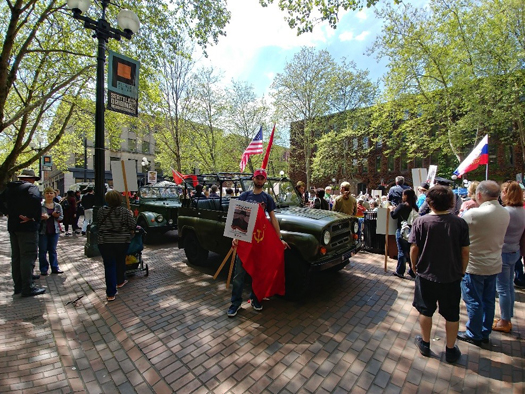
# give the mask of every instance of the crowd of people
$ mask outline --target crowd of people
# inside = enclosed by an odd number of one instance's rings
[[[47,186],[43,192],[43,198],[35,182],[40,179],[33,171],[25,168],[18,177],[18,181],[10,182],[0,196],[0,211],[8,216],[8,231],[10,236],[12,276],[15,295],[19,294],[23,297],[30,297],[45,294],[46,288],[35,285],[35,280],[50,274],[62,274],[57,257],[57,246],[61,232],[66,236],[85,234],[93,219],[94,193],[93,188],[88,188],[83,196],[80,192],[68,191],[66,196],[60,198],[59,191]],[[135,220],[131,212],[122,206],[122,194],[116,191],[110,191],[105,195],[106,205],[98,211],[98,246],[103,258],[106,280],[107,301],[113,301],[117,293],[116,289],[125,285],[125,262],[127,249],[136,228]],[[38,257],[40,275],[34,273],[35,264]],[[80,215],[84,217],[81,231],[77,223]]]
[[[362,218],[365,212],[378,210],[379,205],[389,209],[391,218],[398,221],[395,235],[397,250],[397,264],[393,274],[404,279],[407,266],[409,276],[415,279],[415,285],[413,306],[419,311],[421,334],[414,339],[421,355],[430,356],[430,336],[432,325],[432,317],[437,308],[446,321],[446,337],[445,360],[453,364],[462,354],[456,344],[457,339],[479,346],[488,342],[492,330],[508,333],[512,330],[513,307],[515,300],[515,288],[525,288],[522,257],[525,253],[525,206],[522,186],[516,181],[506,182],[500,185],[492,180],[469,182],[467,198],[463,199],[452,191],[452,181],[437,177],[432,187],[425,181],[414,190],[406,184],[402,175],[395,178],[395,185],[388,190],[382,181],[379,189],[382,195],[370,196],[365,194],[351,195],[349,182],[342,182],[339,196],[333,197],[331,186],[324,189],[311,189],[309,193],[305,193],[305,183],[297,182],[296,189],[303,196],[302,205],[318,209],[329,209]],[[468,317],[464,331],[459,331],[459,315],[461,298],[466,305]],[[496,293],[499,299],[500,317],[495,319]]]
[[[471,182],[468,188],[468,197],[464,200],[452,192],[450,182],[441,178],[431,187],[425,181],[415,190],[406,185],[403,177],[397,176],[393,187],[383,196],[352,195],[350,182],[342,182],[338,195],[334,196],[331,187],[305,192],[306,185],[299,181],[296,186],[303,206],[340,212],[362,218],[366,212],[376,210],[380,205],[388,208],[392,219],[396,219],[397,266],[393,274],[399,278],[405,278],[407,263],[409,276],[415,279],[413,306],[418,310],[421,333],[414,340],[422,356],[431,356],[430,339],[433,315],[438,308],[446,323],[445,359],[452,364],[462,356],[455,339],[479,346],[488,342],[492,331],[511,332],[516,287],[523,288],[525,284],[522,257],[525,253],[525,220],[524,195],[521,185],[514,180],[500,184],[490,180]],[[10,182],[0,196],[0,209],[7,215],[11,246],[14,293],[26,297],[44,294],[46,289],[35,285],[34,265],[38,256],[40,275],[57,274],[62,273],[57,260],[57,245],[61,231],[72,234],[69,230],[78,231],[78,205],[84,206],[84,220],[82,231],[84,235],[93,216],[94,194],[89,188],[82,198],[75,196],[75,192],[69,192],[63,199],[50,187],[44,189],[43,198],[34,183],[39,177],[31,170],[23,170],[18,181]],[[136,228],[135,219],[130,211],[122,206],[122,194],[113,190],[105,194],[106,205],[97,212],[98,234],[98,246],[102,256],[105,270],[107,301],[114,301],[119,287],[125,286],[125,262],[127,249]],[[270,216],[270,222],[280,237],[279,225],[273,213],[275,206],[272,198],[262,191],[267,172],[258,169],[254,174],[254,190],[243,193],[238,199],[262,203]],[[241,305],[245,274],[237,258],[229,317],[235,316]],[[218,198],[218,188],[211,186],[208,197],[203,193],[202,186],[197,185],[193,198]],[[460,331],[460,299],[465,303],[468,317],[464,331]],[[261,310],[262,306],[252,295],[251,304],[255,310]],[[500,318],[495,319],[496,293],[499,299]],[[282,240],[284,249],[289,246]]]

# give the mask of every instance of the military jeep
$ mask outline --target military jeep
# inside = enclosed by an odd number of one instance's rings
[[[154,238],[158,235],[177,228],[177,214],[181,204],[180,200],[181,188],[176,186],[147,186],[139,188],[138,198],[135,200],[130,200],[130,206],[139,226],[141,226],[147,233],[144,237],[145,242]]]
[[[271,195],[276,203],[275,214],[278,220],[283,238],[292,249],[285,251],[286,296],[292,298],[297,298],[305,293],[315,272],[327,270],[340,270],[349,263],[349,258],[360,250],[361,246],[357,239],[358,219],[342,213],[301,207],[301,199],[290,181],[285,178],[273,178],[269,177],[264,187],[264,191]],[[190,198],[184,199],[178,213],[178,222],[179,248],[184,248],[188,263],[192,265],[203,266],[207,264],[209,250],[225,257],[231,246],[231,238],[223,237],[229,202],[221,192],[221,198],[192,200]],[[225,186],[245,191],[253,189],[252,178],[245,175],[216,174],[200,176],[198,181],[204,185],[217,184],[222,192]]]

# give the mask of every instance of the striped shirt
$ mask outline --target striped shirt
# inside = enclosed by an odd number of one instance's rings
[[[122,206],[112,208],[105,206],[97,212],[98,244],[103,244],[130,243],[134,231],[136,227],[136,222],[131,212]]]

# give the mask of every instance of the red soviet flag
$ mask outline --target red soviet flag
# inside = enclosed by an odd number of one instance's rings
[[[252,278],[252,288],[255,295],[259,301],[266,297],[278,294],[285,295],[284,253],[284,248],[282,243],[269,220],[267,218],[263,207],[259,206],[256,222],[253,234],[252,243],[239,241],[237,249],[237,253],[242,262],[244,268]]]

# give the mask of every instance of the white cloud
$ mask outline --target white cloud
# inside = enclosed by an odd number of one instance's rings
[[[365,9],[359,11],[355,14],[356,18],[358,18],[360,20],[366,20],[368,17],[367,13]]]
[[[370,33],[369,31],[363,31],[363,32],[355,37],[356,40],[359,41],[364,41],[366,38]]]
[[[353,32],[344,32],[339,35],[339,40],[342,42],[347,41],[351,41],[354,39],[354,35]]]
[[[231,20],[226,29],[227,36],[219,38],[219,44],[208,48],[208,59],[204,59],[200,63],[213,66],[222,69],[225,75],[225,81],[229,82],[232,78],[243,79],[243,74],[253,63],[262,49],[272,47],[278,48],[285,52],[304,46],[315,46],[326,43],[336,32],[325,23],[315,26],[313,33],[307,33],[297,36],[295,29],[291,29],[284,20],[285,14],[274,4],[267,7],[262,7],[257,0],[228,0],[228,8],[231,12]]]

